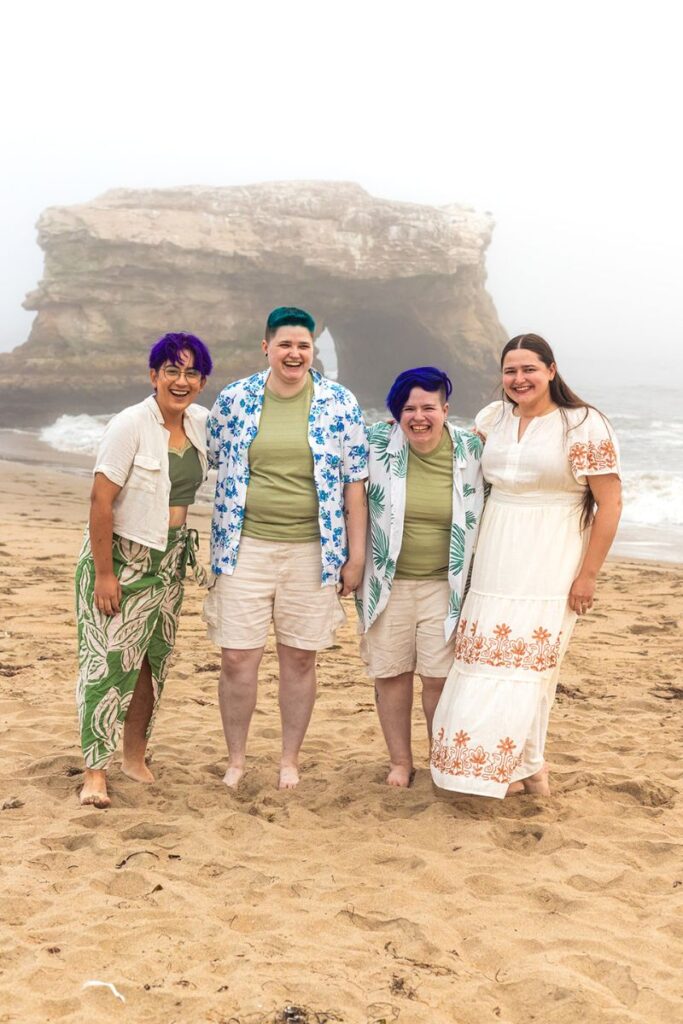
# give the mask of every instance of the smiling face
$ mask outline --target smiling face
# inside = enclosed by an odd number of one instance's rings
[[[554,362],[549,368],[534,351],[522,348],[509,351],[504,358],[502,372],[502,386],[508,398],[518,405],[522,414],[527,409],[540,407],[552,402],[549,386],[556,373],[556,368]]]
[[[294,395],[304,384],[314,357],[314,350],[312,334],[307,328],[297,325],[284,325],[276,330],[269,341],[263,340],[262,345],[271,369],[271,375],[268,386],[277,391]]]
[[[164,415],[176,415],[183,412],[200,393],[206,382],[206,378],[199,375],[195,378],[194,361],[194,355],[191,351],[183,349],[178,355],[178,361],[176,365],[166,360],[158,370],[150,369],[150,378],[155,389],[157,402]],[[190,375],[188,380],[187,371]]]
[[[430,392],[415,386],[410,392],[407,400],[402,410],[399,422],[412,447],[421,454],[427,454],[435,449],[440,442],[448,413],[448,404],[444,403],[441,391]]]

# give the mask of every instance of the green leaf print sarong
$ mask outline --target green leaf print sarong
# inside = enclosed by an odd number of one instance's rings
[[[108,617],[94,607],[95,570],[87,531],[78,561],[75,580],[78,635],[79,674],[76,693],[83,754],[87,769],[105,769],[114,754],[145,655],[151,667],[154,704],[147,735],[151,733],[174,644],[184,590],[183,583],[188,563],[193,569],[195,577],[201,585],[207,579],[196,558],[198,533],[183,526],[169,530],[166,550],[161,552],[116,535],[113,539],[113,567],[122,589],[120,613]]]

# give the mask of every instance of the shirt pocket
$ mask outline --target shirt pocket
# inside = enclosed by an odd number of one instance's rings
[[[149,455],[135,454],[128,482],[128,487],[151,493],[155,493],[160,483],[161,463],[159,459]]]

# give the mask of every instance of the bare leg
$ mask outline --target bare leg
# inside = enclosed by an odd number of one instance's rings
[[[413,767],[411,745],[411,721],[413,697],[413,672],[408,672],[400,675],[375,680],[375,693],[377,710],[390,757],[390,771],[386,780],[388,785],[407,788],[411,782]]]
[[[97,808],[105,808],[110,806],[111,802],[107,790],[107,776],[105,770],[85,768],[84,783],[79,796],[80,804],[85,805],[93,806]]]
[[[154,782],[154,776],[145,763],[145,756],[147,745],[147,731],[154,707],[154,697],[150,666],[146,656],[143,661],[126,717],[123,733],[123,747],[122,772],[135,781],[147,783]]]
[[[219,703],[223,728],[229,756],[229,763],[223,781],[228,788],[236,788],[245,770],[246,746],[250,722],[256,704],[257,692],[258,670],[263,655],[264,647],[250,649],[222,649],[221,658],[221,673],[219,679]]]
[[[522,780],[525,792],[531,794],[539,796],[549,796],[551,793],[549,782],[549,767],[547,763],[544,763],[543,767],[536,773]]]
[[[425,716],[429,741],[431,750],[433,717],[445,683],[445,677],[431,677],[421,676],[422,686],[422,705]]]
[[[294,789],[299,782],[298,763],[299,752],[312,714],[316,693],[316,676],[315,667],[317,652],[295,648],[277,643],[277,649],[280,673],[279,699],[282,727],[282,751],[279,781],[279,789]]]
[[[509,784],[506,792],[506,796],[516,795],[520,795],[526,792],[524,784],[520,779],[519,781],[513,782]]]

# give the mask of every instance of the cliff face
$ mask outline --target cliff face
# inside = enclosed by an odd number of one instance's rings
[[[496,371],[496,355],[505,336],[485,286],[484,254],[493,230],[490,218],[456,205],[436,208],[376,199],[352,183],[289,183],[226,188],[195,187],[160,190],[115,190],[83,205],[47,209],[38,221],[39,242],[45,253],[45,277],[24,305],[37,313],[28,342],[0,358],[0,426],[42,424],[65,412],[113,412],[149,393],[145,359],[150,344],[166,331],[186,330],[201,336],[211,348],[217,366],[204,394],[208,403],[223,384],[265,365],[259,345],[267,312],[276,305],[304,306],[333,335],[337,350],[339,380],[354,390],[362,404],[380,406],[395,373],[411,365],[434,363],[448,370],[455,383],[454,411],[469,415],[488,399]]]

